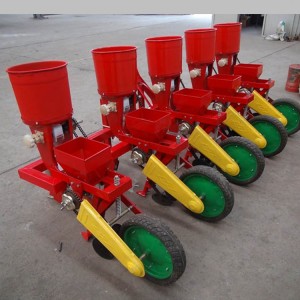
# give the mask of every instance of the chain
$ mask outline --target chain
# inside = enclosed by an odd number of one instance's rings
[[[75,137],[78,137],[77,133],[75,131],[77,127],[79,130],[86,139],[87,137],[87,135],[82,128],[78,121],[74,118],[72,118],[72,120],[75,125],[75,129],[73,133]]]

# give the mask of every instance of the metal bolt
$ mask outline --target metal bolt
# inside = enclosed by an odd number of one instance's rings
[[[60,204],[63,206],[60,208],[61,212],[64,208],[65,210],[66,204],[62,202]]]
[[[147,254],[145,253],[144,253],[138,258],[141,260],[143,260],[145,258]]]
[[[115,175],[114,178],[114,184],[115,186],[119,186],[120,184],[120,177],[117,175]]]

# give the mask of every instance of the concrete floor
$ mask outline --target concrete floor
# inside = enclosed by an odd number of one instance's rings
[[[300,293],[300,240],[299,227],[300,203],[299,199],[300,161],[300,133],[289,138],[287,146],[282,153],[271,159],[266,159],[265,171],[258,181],[247,187],[232,186],[235,194],[235,205],[231,214],[218,224],[210,224],[193,219],[179,204],[168,207],[162,207],[152,201],[150,195],[145,199],[139,198],[132,189],[128,194],[146,214],[160,218],[172,228],[185,248],[187,260],[186,271],[176,283],[167,287],[156,286],[146,280],[133,277],[115,260],[109,262],[97,256],[90,245],[79,236],[82,227],[70,212],[62,211],[57,203],[47,197],[47,192],[18,178],[17,168],[38,157],[37,149],[28,149],[23,146],[22,136],[30,131],[21,121],[14,95],[5,70],[9,67],[21,63],[43,60],[64,60],[68,62],[69,78],[75,118],[84,120],[83,127],[89,133],[101,128],[96,81],[90,49],[112,45],[134,45],[138,47],[138,64],[141,75],[149,82],[145,52],[144,38],[165,35],[181,35],[188,29],[212,26],[209,16],[202,18],[185,15],[52,15],[44,20],[34,20],[31,15],[0,15],[0,63],[2,72],[0,76],[0,184],[1,188],[0,213],[0,299],[8,300],[16,299],[178,299],[235,300],[239,299],[256,300],[298,300]],[[265,41],[260,35],[261,28],[243,28],[239,58],[243,62],[260,62],[264,64],[263,78],[272,78],[277,81],[271,92],[272,98],[289,97],[300,101],[299,94],[286,92],[284,88],[290,64],[299,63],[300,42]],[[131,176],[135,184],[142,185],[144,180],[137,169],[123,156],[120,172]],[[190,87],[184,56],[182,79]],[[61,253],[57,250],[60,242],[64,242]]]

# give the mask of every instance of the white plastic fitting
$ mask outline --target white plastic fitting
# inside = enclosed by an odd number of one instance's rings
[[[157,94],[163,91],[165,91],[165,83],[159,82],[161,83],[154,84],[151,88],[155,95],[156,94]]]
[[[194,69],[189,72],[190,76],[192,79],[200,76],[201,74],[201,69],[198,69],[196,68]]]
[[[23,141],[25,145],[29,148],[33,148],[35,145],[35,141],[32,136],[33,135],[27,134],[23,137]]]
[[[117,111],[116,104],[115,102],[109,102],[108,104],[104,104],[100,105],[100,111],[102,115],[106,116],[110,113],[112,112],[116,112]]]
[[[219,67],[223,67],[228,64],[228,58],[223,58],[218,61],[218,65]]]
[[[44,143],[44,136],[43,132],[37,131],[35,131],[35,133],[31,135],[29,134],[28,134],[23,137],[23,141],[26,146],[30,148],[32,148],[38,143]]]

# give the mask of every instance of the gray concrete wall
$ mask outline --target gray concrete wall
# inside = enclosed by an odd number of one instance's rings
[[[300,33],[300,28],[299,21],[300,15],[298,14],[266,14],[264,19],[264,23],[262,33],[263,36],[265,36],[276,33],[276,30],[278,25],[280,21],[284,21],[286,24],[286,31],[287,35],[293,38],[299,35]]]

